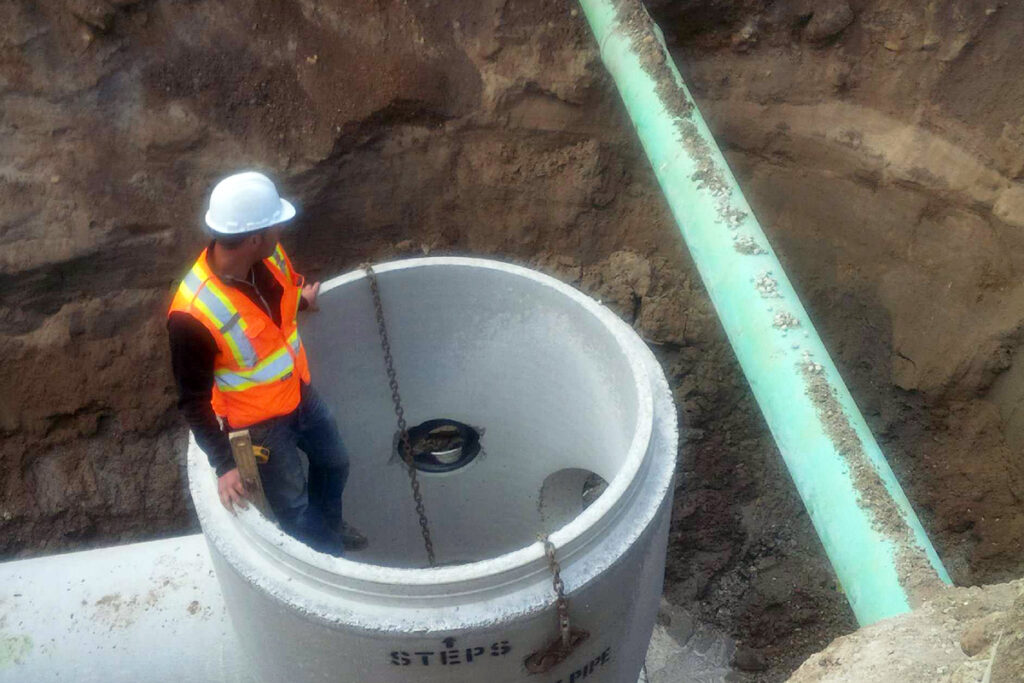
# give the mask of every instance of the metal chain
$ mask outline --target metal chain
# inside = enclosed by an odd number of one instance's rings
[[[430,566],[437,567],[434,549],[419,484],[406,422],[399,392],[399,388],[388,336],[377,278],[370,264],[364,264],[364,269],[370,284],[384,359],[400,436],[400,447],[402,458],[406,465],[425,548]]]
[[[556,604],[562,646],[567,649],[571,644],[570,623],[568,609],[568,600],[565,596],[564,585],[560,575],[560,566],[555,556],[556,548],[545,534],[541,539],[545,548],[545,553],[553,579],[553,587],[557,595]]]
[[[566,659],[580,643],[588,639],[590,634],[586,630],[570,627],[569,604],[565,594],[565,587],[560,575],[560,566],[556,558],[556,547],[544,533],[540,538],[544,545],[545,553],[552,576],[552,583],[557,597],[556,602],[559,630],[559,636],[544,648],[529,655],[524,662],[525,667],[530,674],[544,673]]]
[[[407,468],[425,547],[431,568],[437,566],[434,550],[412,454],[412,450],[403,409],[387,331],[377,277],[370,264],[363,265],[370,284],[386,370],[399,430],[402,456]],[[591,635],[583,629],[572,628],[570,624],[568,599],[565,595],[565,587],[560,575],[561,569],[556,557],[556,548],[545,533],[541,538],[545,548],[545,553],[552,576],[552,584],[557,597],[556,601],[559,629],[559,637],[546,648],[530,655],[524,662],[529,673],[541,673],[549,670],[562,661],[582,642]]]

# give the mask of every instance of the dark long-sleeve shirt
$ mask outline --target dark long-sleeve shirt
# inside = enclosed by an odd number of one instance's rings
[[[170,344],[172,367],[179,394],[178,405],[195,437],[197,444],[206,454],[211,465],[219,477],[235,467],[227,434],[222,428],[212,408],[211,400],[214,383],[214,365],[218,350],[216,341],[204,325],[187,313],[176,311],[170,314],[167,324]],[[249,298],[258,307],[267,311],[276,326],[281,326],[280,305],[284,290],[262,260],[253,267],[255,286],[224,279],[222,284],[235,288]],[[303,298],[299,304],[300,311],[307,307],[307,303]]]

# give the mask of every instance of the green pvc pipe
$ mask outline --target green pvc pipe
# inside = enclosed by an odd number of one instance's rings
[[[929,589],[952,583],[918,519],[829,356],[710,133],[669,54],[660,33],[639,0],[579,0],[599,45],[602,59],[614,79],[672,211],[750,385],[859,623],[864,625],[911,610]]]

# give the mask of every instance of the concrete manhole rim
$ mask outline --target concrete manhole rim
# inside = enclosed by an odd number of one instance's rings
[[[270,562],[327,588],[348,588],[358,592],[427,597],[446,586],[476,584],[479,591],[528,579],[547,568],[542,545],[539,541],[494,557],[470,563],[436,568],[392,568],[323,555],[291,538],[250,508],[233,517],[218,503],[214,478],[203,476],[190,482],[198,515],[208,539],[241,572]],[[554,289],[597,319],[614,339],[632,375],[637,408],[633,437],[620,469],[602,496],[573,520],[549,536],[565,561],[594,540],[595,533],[613,524],[642,482],[641,470],[649,450],[654,428],[653,387],[643,354],[649,352],[629,328],[612,313],[586,295],[552,277],[518,266],[491,260],[463,257],[429,257],[388,262],[373,267],[385,284],[387,272],[435,266],[462,267],[490,270],[523,278]],[[291,593],[291,579],[254,572],[249,578],[274,594]],[[330,280],[321,285],[321,294],[367,277],[358,269]]]

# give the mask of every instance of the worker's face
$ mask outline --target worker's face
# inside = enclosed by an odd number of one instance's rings
[[[259,258],[264,259],[268,258],[274,253],[280,237],[281,229],[277,227],[271,227],[259,232],[262,239],[259,252]]]

